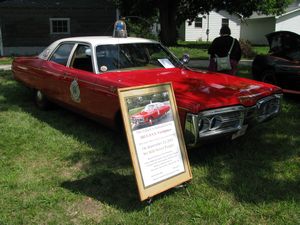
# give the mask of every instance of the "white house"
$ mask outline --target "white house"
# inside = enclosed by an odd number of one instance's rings
[[[300,34],[300,0],[296,0],[286,9],[284,14],[278,16],[272,15],[261,15],[254,13],[250,18],[242,19],[237,15],[231,15],[225,11],[218,11],[220,12],[213,11],[208,14],[199,14],[195,21],[191,23],[187,21],[182,25],[179,32],[180,36],[180,39],[187,41],[196,41],[200,40],[205,41],[210,41],[219,36],[219,31],[222,25],[227,24],[231,30],[232,36],[238,39],[248,40],[253,44],[267,44],[267,41],[265,37],[266,34],[276,31],[285,30],[294,32]]]
[[[231,15],[227,12],[222,10],[218,12],[213,11],[208,14],[199,14],[197,18],[192,22],[187,21],[182,25],[180,29],[179,34],[180,39],[187,41],[211,41],[215,38],[219,36],[219,32],[222,25],[228,25],[231,30],[232,36],[238,39],[240,38],[240,28],[241,22],[240,18],[236,15]]]
[[[300,0],[295,1],[286,9],[284,14],[278,16],[270,15],[270,16],[254,14],[249,18],[244,20],[241,25],[241,36],[240,34],[241,39],[249,40],[253,44],[267,44],[267,39],[266,41],[265,35],[272,32],[284,30],[294,32],[300,34]]]

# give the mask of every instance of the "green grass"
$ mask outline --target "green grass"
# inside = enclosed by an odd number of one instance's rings
[[[151,216],[148,216],[148,209],[146,204],[139,201],[127,144],[125,138],[94,122],[58,107],[49,111],[40,111],[33,105],[31,92],[12,80],[10,72],[0,72],[0,224],[136,224],[285,224],[299,224],[300,218],[300,107],[300,98],[285,98],[280,116],[249,131],[247,135],[235,141],[206,146],[188,151],[193,175],[193,179],[187,188],[189,195],[185,189],[171,190],[155,197],[151,209]]]
[[[269,46],[254,46],[253,49],[256,53],[256,54],[260,54],[265,55],[267,54],[269,50]]]
[[[137,113],[141,111],[145,108],[145,106],[141,106],[143,107],[134,108],[130,110],[129,111],[129,116],[130,116]]]
[[[13,57],[0,57],[0,65],[4,65],[11,64],[13,60]]]
[[[209,58],[209,56],[207,52],[207,49],[200,49],[188,47],[183,47],[177,46],[179,47],[169,47],[169,48],[177,58],[181,59],[184,54],[189,54],[189,55],[191,59],[204,59],[204,60]]]
[[[208,59],[209,57],[208,52],[207,50],[211,43],[209,42],[192,42],[178,41],[178,45],[174,46],[168,47],[179,59],[182,58],[183,54],[189,54],[191,59]],[[253,46],[253,49],[256,54],[267,54],[269,49],[269,47],[265,46]]]

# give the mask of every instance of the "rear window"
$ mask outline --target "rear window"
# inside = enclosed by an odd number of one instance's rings
[[[72,50],[74,46],[74,43],[64,43],[66,44],[61,44],[55,51],[49,60],[55,62],[62,65],[67,65],[68,59]]]

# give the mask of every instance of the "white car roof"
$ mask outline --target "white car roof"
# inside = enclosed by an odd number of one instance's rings
[[[111,45],[120,44],[141,43],[159,43],[159,42],[152,40],[141,38],[132,37],[122,38],[117,38],[110,36],[85,36],[81,37],[73,37],[60,39],[54,42],[45,49],[39,56],[39,57],[46,60],[49,54],[48,53],[53,51],[60,43],[65,42],[81,42],[88,43],[93,47],[100,45]]]
[[[137,43],[158,43],[157,41],[146,39],[133,37],[121,38],[117,38],[109,36],[87,36],[83,37],[73,37],[61,39],[56,42],[60,42],[58,43],[67,41],[76,42],[84,42],[89,43],[93,46],[101,45],[114,44],[118,44]]]

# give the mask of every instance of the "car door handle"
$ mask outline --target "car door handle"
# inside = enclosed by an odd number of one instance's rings
[[[65,72],[64,71],[63,76],[69,76],[69,74]]]
[[[70,75],[68,73],[64,72],[61,77],[62,77],[63,80],[67,80],[68,79]]]
[[[109,91],[115,94],[116,92],[117,94],[117,88],[114,86],[109,86]]]

